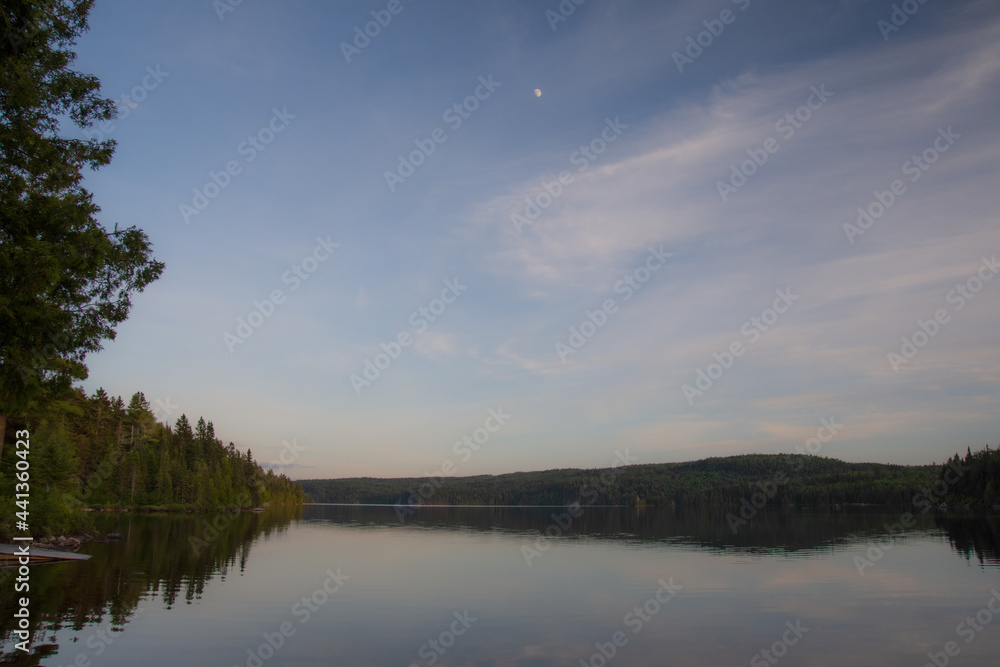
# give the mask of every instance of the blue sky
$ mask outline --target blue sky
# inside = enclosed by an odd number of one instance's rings
[[[86,177],[105,224],[135,224],[147,231],[167,271],[135,301],[131,316],[103,352],[90,356],[86,387],[128,396],[141,389],[171,424],[181,413],[213,419],[218,433],[265,463],[283,460],[291,477],[422,476],[452,460],[460,475],[610,465],[619,449],[643,464],[758,452],[808,450],[852,461],[924,463],[997,440],[1000,366],[997,202],[1000,82],[1000,8],[990,1],[893,3],[876,0],[617,2],[560,2],[335,2],[188,0],[169,3],[97,0],[75,67],[102,79],[102,92],[129,109],[101,133],[119,142],[111,165]]]

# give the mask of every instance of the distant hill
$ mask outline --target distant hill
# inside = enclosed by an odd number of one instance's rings
[[[464,477],[422,478],[351,478],[301,481],[302,489],[318,503],[500,505],[568,505],[575,502],[585,505],[718,506],[748,503],[758,506],[818,505],[854,503],[908,505],[915,502],[915,495],[928,493],[938,479],[941,465],[908,466],[871,463],[850,463],[831,458],[789,454],[764,455],[754,454],[678,463],[648,464],[599,469],[566,469]]]

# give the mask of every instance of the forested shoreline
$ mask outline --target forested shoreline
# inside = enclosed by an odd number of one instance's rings
[[[753,454],[679,463],[631,465],[594,470],[568,469],[463,477],[434,476],[422,478],[355,478],[295,481],[259,466],[249,449],[244,453],[217,437],[213,423],[200,417],[193,425],[183,413],[172,426],[159,422],[144,394],[137,391],[128,403],[99,389],[89,396],[78,387],[7,425],[10,435],[22,428],[30,431],[30,485],[29,524],[35,537],[86,531],[90,523],[84,509],[191,511],[256,508],[267,505],[301,504],[309,496],[314,502],[391,505],[410,508],[422,505],[613,505],[675,507],[732,507],[750,502],[753,506],[910,505],[922,511],[949,505],[990,508],[1000,505],[1000,451],[988,449],[951,457],[942,465],[909,466],[871,463],[851,463],[824,457],[794,454]],[[13,535],[18,508],[15,502],[16,464],[22,452],[10,438],[0,457],[0,539]]]
[[[938,489],[946,489],[943,495],[943,500],[952,505],[983,507],[1000,510],[1000,450],[987,447],[975,453],[968,449],[964,458],[960,457],[957,453],[942,466],[936,485]]]
[[[300,486],[285,476],[263,469],[254,459],[251,451],[242,452],[218,438],[212,422],[200,417],[193,426],[183,413],[172,426],[158,422],[143,392],[134,393],[127,406],[121,397],[111,397],[101,388],[88,397],[82,389],[72,389],[36,412],[9,421],[8,434],[24,428],[31,434],[29,449],[15,447],[15,439],[9,438],[0,458],[0,537],[12,536],[17,512],[24,510],[15,504],[16,462],[26,455],[29,465],[30,501],[27,508],[32,535],[43,537],[64,532],[84,532],[90,523],[84,509],[199,511],[254,508],[266,505],[301,504],[304,496]]]
[[[601,469],[567,469],[465,477],[383,478],[353,478],[301,481],[303,489],[316,503],[387,504],[405,507],[424,505],[616,505],[674,507],[732,507],[763,495],[768,506],[814,506],[858,504],[935,507],[945,504],[992,507],[1000,501],[1000,452],[987,450],[961,458],[957,454],[944,465],[909,466],[871,463],[851,463],[824,457],[793,454],[756,454],[706,459],[694,462],[632,465]]]

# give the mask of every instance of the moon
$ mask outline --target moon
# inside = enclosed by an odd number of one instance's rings
[[[534,91],[535,96],[537,97],[541,97],[542,93],[542,91],[541,90],[536,88]]]

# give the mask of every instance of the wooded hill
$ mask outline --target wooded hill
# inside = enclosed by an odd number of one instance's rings
[[[758,493],[766,494],[768,505],[819,505],[859,503],[900,505],[913,503],[915,495],[929,493],[939,477],[941,465],[906,466],[871,463],[850,463],[830,458],[802,455],[769,455],[753,454],[680,463],[634,465],[596,470],[566,469],[466,477],[410,478],[355,478],[300,481],[304,490],[315,502],[348,503],[491,505],[566,505],[577,501],[582,505],[716,506],[736,505]]]
[[[200,417],[193,427],[184,414],[171,427],[157,421],[143,393],[135,393],[127,406],[120,397],[111,398],[102,388],[89,397],[78,388],[47,404],[43,412],[9,420],[8,443],[0,459],[0,536],[12,535],[17,512],[25,508],[15,507],[16,464],[27,450],[30,495],[28,522],[35,537],[86,528],[86,521],[81,508],[200,510],[259,507],[264,504],[300,504],[304,497],[300,486],[286,477],[264,469],[254,461],[251,451],[239,452],[231,441],[226,447],[216,435],[213,424]],[[30,433],[30,447],[26,450],[15,445],[15,431],[27,428]]]

